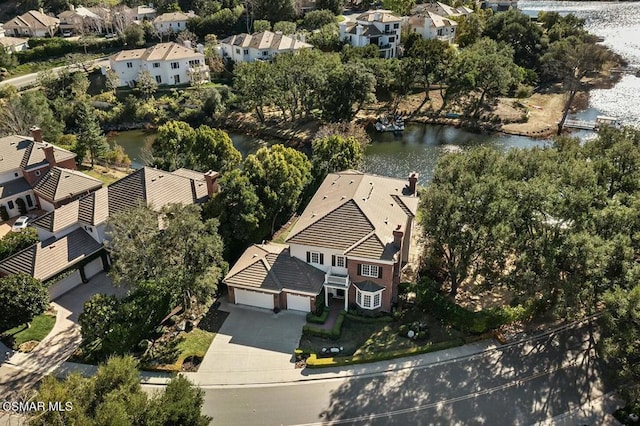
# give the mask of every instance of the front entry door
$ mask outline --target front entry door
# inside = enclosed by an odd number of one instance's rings
[[[339,298],[344,298],[345,296],[345,291],[342,289],[337,289],[336,292],[336,297]]]

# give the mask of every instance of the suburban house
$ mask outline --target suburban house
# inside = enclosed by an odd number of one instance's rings
[[[491,9],[495,12],[507,11],[511,9],[518,9],[518,0],[483,0],[479,1],[479,5],[480,9]]]
[[[351,304],[365,310],[390,312],[397,298],[401,269],[408,260],[418,202],[416,191],[418,175],[413,172],[407,181],[349,170],[328,175],[286,238],[287,247],[270,243],[250,247],[240,258],[223,281],[228,286],[230,302],[271,309],[291,309],[309,312],[315,306],[316,296],[322,292],[326,306],[332,298],[339,299],[347,310]]]
[[[106,23],[104,19],[90,9],[81,6],[75,7],[71,5],[69,10],[63,12],[58,15],[58,18],[60,22],[59,27],[62,32],[69,31],[75,34],[98,33],[103,33],[106,29]]]
[[[313,48],[312,45],[289,36],[284,35],[279,32],[264,31],[259,33],[249,34],[245,33],[231,36],[225,39],[220,42],[220,48],[221,54],[224,59],[230,59],[236,62],[252,62],[258,60],[263,60],[267,61],[273,59],[276,55],[287,52],[295,52],[301,49]]]
[[[351,21],[343,21],[340,25],[340,40],[346,42],[355,47],[362,47],[372,44],[378,46],[380,51],[380,57],[385,58],[394,58],[398,56],[398,47],[400,43],[401,30],[400,26],[402,19],[385,10],[375,10],[366,12],[356,17],[355,22]]]
[[[12,19],[4,24],[4,30],[9,36],[18,37],[53,37],[58,30],[59,23],[59,19],[47,15],[41,10],[32,10]]]
[[[44,142],[42,138],[42,131],[38,128],[32,128],[32,137],[13,135],[0,138],[0,204],[6,211],[9,217],[20,215],[20,205],[24,205],[23,209],[30,210],[37,208],[38,203],[33,188],[52,168],[57,166],[69,170],[76,170],[75,154],[71,152]]]
[[[455,39],[455,33],[457,25],[457,22],[451,19],[439,15],[433,12],[427,11],[404,18],[405,22],[408,27],[410,32],[420,34],[423,39],[438,39],[450,43],[454,43]]]
[[[177,33],[187,29],[187,21],[196,16],[193,12],[184,13],[182,12],[172,12],[170,13],[165,13],[158,16],[153,20],[153,25],[157,32],[162,35],[169,35]]]
[[[119,86],[134,86],[140,72],[144,70],[149,71],[159,85],[174,85],[205,82],[209,81],[209,71],[203,53],[186,46],[182,46],[176,43],[171,42],[167,43],[161,43],[145,49],[124,50],[109,57],[111,69],[115,71],[120,79]]]
[[[427,12],[431,12],[443,17],[449,18],[450,17],[459,17],[468,15],[474,12],[473,10],[465,6],[455,7],[439,2],[429,2],[427,3],[419,4],[413,7],[411,11],[412,15],[423,14]]]
[[[147,167],[143,167],[130,175],[62,206],[40,217],[30,224],[37,229],[40,242],[0,262],[0,276],[22,272],[27,273],[41,280],[48,280],[68,271],[72,273],[48,288],[51,299],[55,299],[103,270],[108,269],[110,260],[104,246],[106,235],[106,221],[110,216],[143,202],[157,210],[171,203],[191,204],[205,202],[213,194],[219,191],[217,172],[199,173],[185,168],[170,172]]]
[[[22,38],[11,37],[7,37],[4,29],[3,24],[0,24],[0,47],[4,49],[7,53],[12,53],[28,49],[28,39]]]
[[[36,184],[33,189],[41,209],[48,211],[52,211],[102,187],[102,181],[87,175],[78,171],[55,166],[50,169]]]
[[[153,20],[156,16],[156,10],[151,3],[148,5],[142,5],[129,9],[132,17],[134,21]]]

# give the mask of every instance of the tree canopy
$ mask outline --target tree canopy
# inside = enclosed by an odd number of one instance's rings
[[[20,273],[0,278],[0,287],[3,289],[0,293],[0,304],[3,308],[3,313],[0,317],[0,330],[7,330],[29,322],[38,315],[42,314],[49,307],[49,298],[48,287],[39,280],[27,274]]]

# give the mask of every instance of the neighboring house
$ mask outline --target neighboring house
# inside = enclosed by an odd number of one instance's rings
[[[412,16],[406,17],[405,22],[411,32],[420,34],[423,39],[438,39],[450,43],[454,43],[455,39],[455,33],[457,25],[457,22],[451,19],[439,15],[433,12],[426,11]]]
[[[143,5],[135,7],[130,9],[133,20],[137,21],[152,20],[156,17],[156,10],[151,3],[148,5]]]
[[[4,29],[8,36],[21,37],[52,37],[56,34],[59,25],[59,21],[57,18],[49,16],[43,13],[43,11],[31,10],[9,21],[4,24]]]
[[[81,197],[102,187],[102,181],[75,170],[67,169],[56,166],[50,169],[38,182],[33,189],[39,204],[43,210],[52,211]]]
[[[89,9],[82,6],[75,7],[71,5],[69,10],[62,12],[58,16],[60,22],[59,27],[61,31],[70,31],[76,34],[97,33],[99,34],[104,32],[106,28],[105,19]]]
[[[288,246],[279,244],[270,243],[250,246],[231,269],[223,281],[228,287],[229,299],[236,303],[270,309],[287,309],[308,312],[314,309],[317,296],[323,288],[325,273],[303,261],[291,256]]]
[[[0,138],[0,205],[4,207],[11,218],[20,214],[19,204],[24,204],[28,210],[35,209],[38,203],[32,188],[48,173],[51,168],[57,166],[72,170],[76,169],[75,154],[69,151],[54,146],[43,141],[40,129],[32,128],[32,137],[12,135]]]
[[[22,51],[28,49],[28,39],[11,37],[6,37],[0,33],[0,46],[5,49],[6,52],[11,53]]]
[[[417,5],[411,11],[412,15],[419,14],[423,14],[427,12],[431,12],[446,18],[453,17],[467,16],[475,11],[465,6],[455,7],[450,6],[446,4],[439,2],[430,2]]]
[[[330,298],[340,299],[346,310],[352,304],[365,310],[390,312],[397,298],[401,269],[408,260],[414,222],[418,204],[416,189],[418,177],[414,172],[407,181],[352,171],[344,171],[327,176],[287,237],[288,250],[274,244],[253,246],[245,252],[223,281],[229,286],[230,302],[268,308],[286,308],[307,311],[314,307],[316,295],[323,291],[325,303],[329,304]],[[322,285],[318,286],[318,275],[301,266],[301,261],[323,273]],[[295,276],[288,276],[286,272],[295,270]],[[296,266],[281,267],[278,264]],[[300,282],[298,288],[293,282]]]
[[[204,54],[189,47],[182,46],[176,43],[161,43],[146,49],[125,50],[110,56],[110,68],[116,72],[120,79],[119,86],[134,86],[140,72],[144,70],[149,71],[159,85],[174,85],[205,82],[209,80],[209,70],[204,58]]]
[[[402,20],[388,11],[382,10],[375,10],[366,12],[358,16],[355,21],[343,21],[340,25],[340,39],[355,47],[364,47],[370,44],[378,46],[380,51],[380,57],[385,58],[394,58],[398,56],[398,47],[400,43],[401,30],[400,25]]]
[[[225,39],[220,42],[220,48],[223,58],[232,60],[235,62],[252,62],[258,60],[270,60],[280,53],[293,52],[303,49],[312,48],[312,45],[289,36],[284,35],[279,32],[264,31],[250,35],[245,33],[231,36]]]
[[[157,32],[162,35],[168,35],[177,33],[187,29],[187,21],[196,16],[193,12],[186,13],[180,12],[173,12],[171,13],[165,13],[158,16],[153,20],[153,25]]]
[[[218,172],[199,173],[185,168],[170,172],[147,167],[143,167],[130,175],[111,184],[62,206],[40,217],[30,224],[37,229],[40,242],[0,262],[0,274],[4,275],[23,272],[42,280],[50,279],[66,271],[74,271],[71,275],[50,287],[50,297],[54,299],[109,267],[110,260],[104,248],[106,222],[110,216],[142,203],[149,205],[158,210],[170,203],[192,204],[205,202],[210,196],[219,191],[217,180],[219,176]]]
[[[507,11],[511,9],[518,9],[518,0],[486,0],[484,1],[479,1],[479,7],[482,9],[491,9],[495,12]]]

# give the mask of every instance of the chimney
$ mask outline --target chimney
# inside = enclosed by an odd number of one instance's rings
[[[42,134],[42,130],[38,127],[36,126],[32,126],[30,129],[31,135],[35,142],[43,142]]]
[[[381,14],[380,12],[376,12],[374,15],[374,20],[376,21],[380,21],[381,19]]]
[[[401,226],[402,225],[398,224],[393,232],[394,241],[394,245],[398,248],[400,249],[402,246],[402,242],[404,234],[401,230]]]
[[[52,167],[56,166],[56,162],[54,152],[54,148],[53,146],[49,144],[45,144],[42,148],[45,156],[46,161],[49,163],[50,167]]]
[[[204,174],[207,187],[207,191],[209,196],[218,193],[220,189],[218,181],[220,174],[217,172],[211,170]]]
[[[419,175],[418,173],[414,172],[412,172],[409,177],[408,179],[409,183],[409,191],[411,195],[417,195],[416,192],[416,188]]]
[[[356,27],[356,34],[357,36],[361,36],[363,32],[363,26],[359,24]]]
[[[190,49],[192,48],[192,44],[190,40],[184,40],[183,43],[184,47]]]

